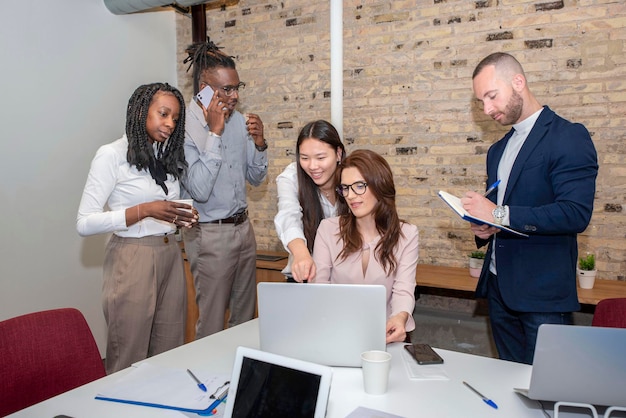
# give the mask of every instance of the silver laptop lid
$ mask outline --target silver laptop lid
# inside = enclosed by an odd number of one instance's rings
[[[386,288],[381,285],[325,284],[281,283],[263,282],[258,284],[258,299],[260,346],[261,350],[328,366],[361,367],[360,353],[369,350],[385,350],[386,308]]]
[[[528,397],[537,400],[574,402],[598,405],[626,407],[626,329],[565,325],[543,324],[539,329],[534,358]]]

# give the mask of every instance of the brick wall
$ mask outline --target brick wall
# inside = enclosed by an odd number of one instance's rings
[[[580,250],[597,252],[599,277],[624,280],[626,273],[626,220],[622,211],[626,192],[626,147],[624,129],[626,125],[626,5],[620,1],[596,0],[533,1],[463,0],[398,1],[344,0],[344,139],[348,151],[366,147],[383,154],[394,168],[400,215],[420,228],[420,262],[459,266],[466,266],[466,256],[473,247],[473,237],[466,223],[456,218],[437,196],[439,188],[461,195],[466,189],[485,190],[485,158],[488,147],[508,130],[483,115],[472,94],[471,74],[478,61],[491,52],[502,51],[513,53],[525,67],[531,89],[539,100],[564,117],[587,125],[598,151],[600,167],[594,212],[590,227],[578,237]],[[276,1],[240,0],[237,4],[207,10],[208,35],[228,53],[236,57],[240,79],[248,84],[241,96],[241,110],[261,114],[269,145],[270,167],[267,183],[249,190],[249,206],[260,249],[281,250],[272,222],[277,208],[275,178],[293,158],[298,130],[309,121],[321,118],[330,120],[330,69],[329,0],[292,0]],[[178,14],[179,84],[188,99],[192,94],[190,75],[185,73],[184,50],[191,40],[191,19]]]

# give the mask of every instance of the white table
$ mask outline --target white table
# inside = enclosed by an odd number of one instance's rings
[[[482,418],[495,417],[504,418],[543,417],[539,404],[528,400],[513,392],[512,387],[529,387],[531,366],[445,350],[435,350],[446,360],[443,366],[450,380],[437,381],[429,380],[423,381],[409,380],[402,357],[402,343],[388,345],[388,350],[393,356],[388,391],[385,395],[375,396],[364,393],[360,368],[334,368],[327,418],[344,418],[359,405],[407,417],[478,417]],[[94,396],[102,386],[128,373],[126,369],[53,398],[11,415],[15,417],[51,418],[62,414],[77,418],[121,417],[130,418],[183,417],[180,412],[95,400]],[[231,373],[236,347],[240,345],[255,348],[259,347],[258,319],[190,343],[146,360],[155,365],[182,368],[205,368],[217,373]],[[483,403],[481,399],[461,383],[465,380],[500,406],[497,411]]]

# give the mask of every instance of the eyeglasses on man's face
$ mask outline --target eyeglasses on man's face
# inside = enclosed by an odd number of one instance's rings
[[[362,181],[358,181],[349,185],[343,184],[338,185],[336,189],[337,193],[343,197],[348,197],[350,189],[357,195],[363,195],[366,191],[367,187],[367,183]]]
[[[217,88],[220,90],[227,96],[232,96],[235,91],[239,94],[239,91],[245,89],[246,84],[243,82],[239,82],[237,85],[233,86],[229,86],[229,85]]]

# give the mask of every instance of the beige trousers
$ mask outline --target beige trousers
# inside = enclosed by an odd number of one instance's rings
[[[196,327],[196,340],[224,329],[226,309],[229,309],[228,327],[234,326],[254,318],[256,303],[256,242],[251,222],[247,220],[238,225],[202,223],[184,231],[185,251],[189,259],[195,286],[199,317]]]
[[[113,235],[107,246],[105,255],[102,303],[107,326],[106,371],[111,373],[127,367],[136,362],[184,344],[186,309],[186,299],[185,276],[181,251],[173,235],[136,238],[123,238]]]

